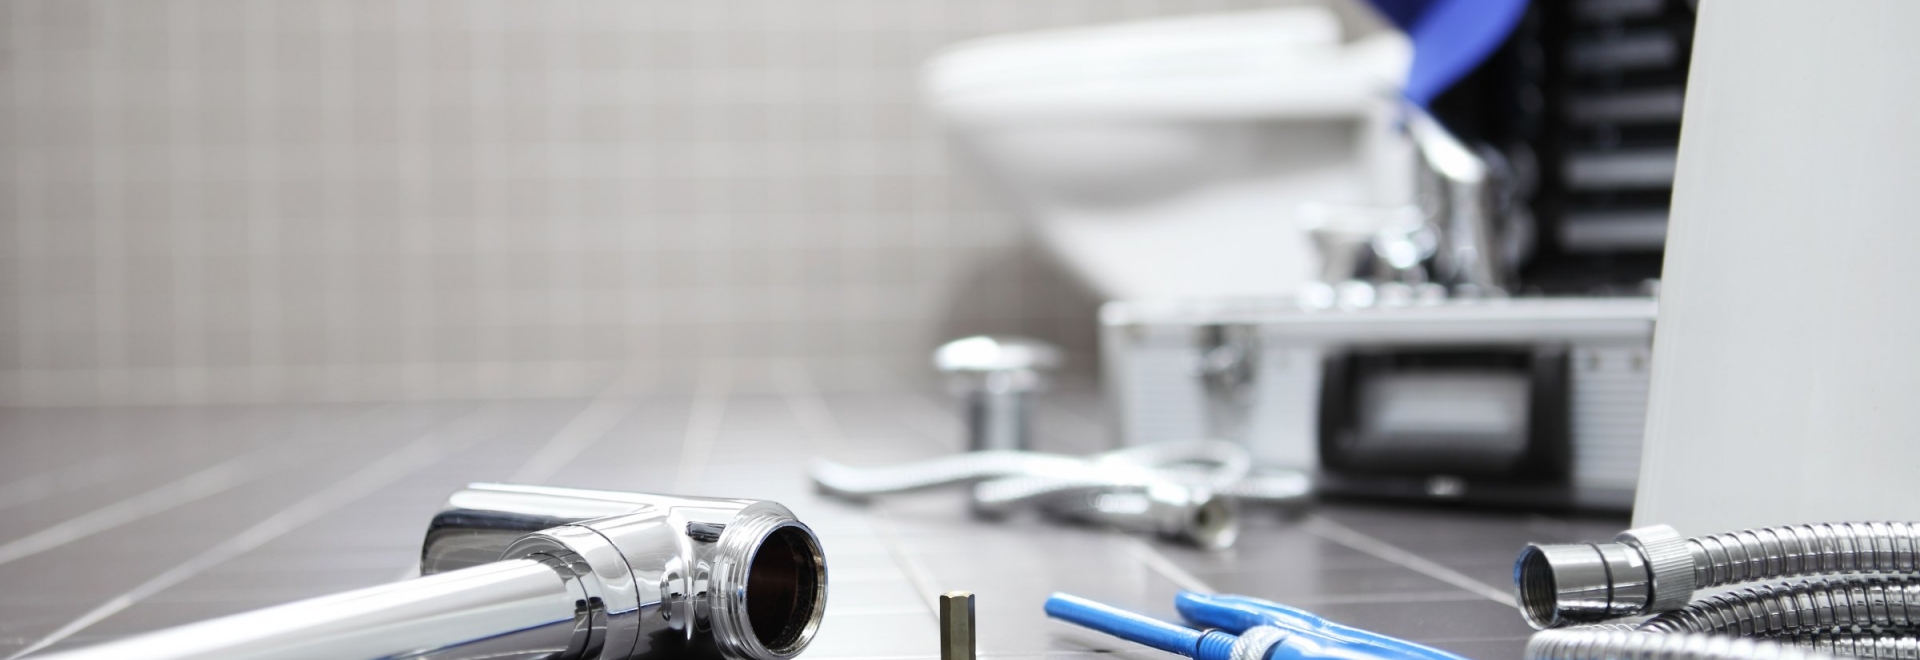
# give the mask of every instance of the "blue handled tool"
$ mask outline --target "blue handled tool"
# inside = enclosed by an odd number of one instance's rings
[[[1197,629],[1165,622],[1067,594],[1054,593],[1047,601],[1044,609],[1049,616],[1107,634],[1199,660],[1466,660],[1457,655],[1429,647],[1328,621],[1305,611],[1256,598],[1183,592],[1176,596],[1176,608],[1189,623],[1206,629]]]

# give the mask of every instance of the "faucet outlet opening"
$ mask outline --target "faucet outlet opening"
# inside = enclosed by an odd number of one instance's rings
[[[799,527],[782,527],[769,534],[756,551],[749,567],[746,583],[746,607],[749,626],[756,640],[769,651],[781,656],[789,655],[804,647],[817,629],[824,609],[825,589],[825,567],[823,555],[814,537]]]

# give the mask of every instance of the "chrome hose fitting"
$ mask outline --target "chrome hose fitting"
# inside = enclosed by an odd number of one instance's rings
[[[1204,489],[1161,485],[1136,488],[1101,488],[1069,493],[1046,500],[1039,506],[1058,515],[1128,531],[1153,534],[1187,543],[1203,549],[1217,550],[1231,547],[1237,539],[1239,529],[1238,514],[1231,500],[1213,495]]]
[[[1798,647],[1767,640],[1696,634],[1668,634],[1601,630],[1571,629],[1535,633],[1529,641],[1524,656],[1527,660],[1619,660],[1629,658],[1636,660],[1832,660],[1836,657],[1820,650]]]
[[[1683,539],[1669,527],[1657,526],[1628,530],[1608,544],[1527,545],[1516,560],[1514,575],[1516,591],[1525,620],[1537,629],[1676,610],[1686,605],[1696,589],[1774,578],[1839,573],[1914,573],[1920,548],[1920,525],[1902,522],[1858,522],[1780,526]]]
[[[1624,531],[1610,544],[1527,545],[1521,552],[1514,569],[1516,591],[1525,621],[1538,630],[1574,623],[1592,622],[1644,613],[1658,608],[1673,609],[1685,604],[1694,590],[1692,567],[1683,541],[1670,526],[1654,526]]]

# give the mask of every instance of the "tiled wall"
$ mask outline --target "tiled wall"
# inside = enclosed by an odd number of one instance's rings
[[[717,358],[918,365],[939,341],[968,332],[1023,332],[1091,351],[1093,304],[1040,258],[1021,224],[968,185],[915,96],[915,67],[942,44],[985,33],[1267,4],[1250,0],[648,0],[496,1],[0,0],[0,405],[421,398],[590,392],[625,364],[653,374]]]

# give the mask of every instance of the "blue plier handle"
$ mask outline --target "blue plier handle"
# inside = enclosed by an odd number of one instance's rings
[[[1285,655],[1282,649],[1292,647],[1284,642],[1269,659],[1332,657],[1401,658],[1431,660],[1467,660],[1461,656],[1427,646],[1330,621],[1305,610],[1261,599],[1244,596],[1207,594],[1184,591],[1175,596],[1175,608],[1190,625],[1218,629],[1240,635],[1257,626],[1270,626],[1297,633],[1309,639],[1324,655]]]
[[[1066,594],[1055,593],[1046,601],[1046,613],[1050,616],[1125,639],[1200,660],[1467,660],[1460,656],[1426,646],[1331,622],[1304,610],[1250,597],[1182,592],[1176,596],[1176,608],[1188,623],[1205,629],[1183,627]]]

